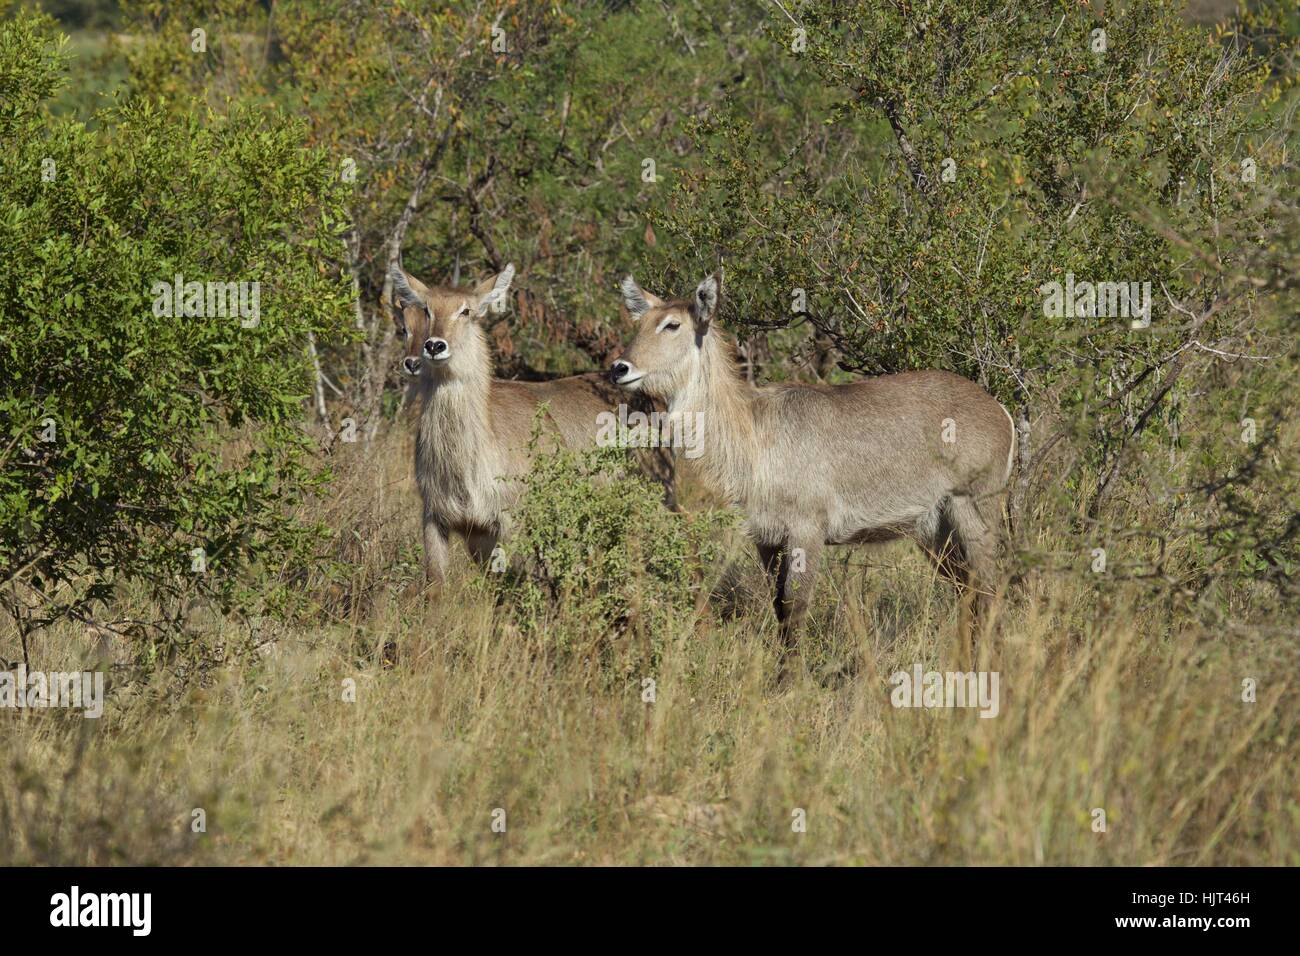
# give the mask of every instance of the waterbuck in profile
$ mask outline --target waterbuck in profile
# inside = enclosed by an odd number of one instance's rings
[[[732,344],[715,323],[721,284],[710,275],[688,300],[665,301],[642,290],[629,275],[621,286],[626,304],[638,325],[635,337],[610,370],[614,383],[668,402],[669,427],[686,418],[704,423],[702,451],[695,463],[705,482],[746,514],[747,526],[775,588],[775,609],[787,653],[806,613],[824,546],[913,538],[962,593],[962,630],[972,629],[988,591],[1001,503],[995,500],[1010,475],[1015,437],[1011,417],[999,403],[975,383],[945,371],[922,371],[882,376],[844,385],[779,384],[755,387],[739,374]]]
[[[486,563],[509,528],[509,514],[523,491],[518,480],[531,467],[530,441],[540,405],[548,405],[543,424],[546,441],[572,448],[592,448],[605,417],[619,406],[620,394],[600,372],[541,382],[521,382],[493,379],[489,343],[480,322],[494,304],[503,301],[515,273],[513,265],[470,289],[428,287],[396,266],[390,272],[395,302],[394,320],[407,345],[401,367],[421,400],[415,452],[415,473],[421,496],[425,574],[431,584],[444,580],[449,559],[448,542],[451,531],[461,535],[475,560]],[[663,483],[671,481],[671,466],[663,453],[639,456],[642,467]]]

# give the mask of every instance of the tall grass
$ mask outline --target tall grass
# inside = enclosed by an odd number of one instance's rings
[[[980,642],[982,666],[1000,672],[1001,713],[983,720],[973,710],[893,708],[888,677],[898,669],[957,670],[955,599],[921,557],[903,546],[843,552],[818,589],[800,678],[778,688],[775,629],[759,568],[739,534],[726,539],[733,594],[718,593],[657,623],[657,651],[612,674],[598,647],[561,647],[564,607],[542,628],[520,628],[500,587],[465,561],[437,600],[421,592],[416,577],[417,507],[404,437],[396,436],[344,467],[325,517],[338,530],[344,576],[303,586],[321,601],[312,622],[251,633],[245,620],[195,620],[192,644],[141,665],[138,652],[117,652],[105,715],[98,721],[56,711],[0,711],[6,773],[0,774],[0,862],[55,864],[1300,864],[1296,692],[1287,682],[1300,658],[1294,636],[1261,627],[1215,630],[1152,602],[1137,585],[1102,588],[1080,576],[1029,572],[1004,600],[998,626]],[[43,635],[33,665],[49,670],[86,666],[102,653],[94,638],[68,626]],[[1257,701],[1242,701],[1244,678],[1258,680]],[[0,655],[14,660],[12,635],[3,634]],[[610,631],[611,642],[634,640],[631,631]],[[197,809],[205,811],[206,831],[194,832]]]

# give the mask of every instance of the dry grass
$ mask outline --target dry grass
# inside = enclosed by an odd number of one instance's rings
[[[342,531],[351,577],[329,591],[322,625],[277,632],[261,652],[181,681],[177,662],[153,668],[147,680],[119,667],[102,720],[55,712],[0,712],[9,772],[0,776],[0,863],[551,864],[1300,864],[1296,695],[1288,686],[1298,659],[1295,638],[1259,628],[1217,633],[1174,621],[1118,585],[1102,599],[1085,580],[1032,574],[1007,602],[996,638],[984,642],[985,664],[1001,673],[1001,714],[984,720],[969,710],[894,709],[887,677],[920,661],[927,669],[952,670],[956,602],[906,548],[846,552],[818,594],[802,680],[775,688],[774,629],[756,564],[737,540],[741,615],[728,619],[714,606],[677,624],[653,673],[602,676],[589,656],[558,653],[545,638],[525,638],[479,574],[466,566],[436,603],[412,590],[416,513],[400,439],[342,478],[327,518]],[[94,654],[89,639],[71,627],[42,636],[37,665],[49,670],[81,665]],[[247,643],[247,627],[231,620],[214,625],[202,646],[233,648]],[[1244,677],[1258,680],[1258,702],[1240,699]],[[191,832],[193,809],[206,811],[206,833]],[[1105,808],[1107,832],[1093,832],[1093,808]],[[656,702],[642,702],[644,677],[655,679]],[[13,660],[10,635],[0,635],[0,655]],[[797,808],[806,811],[806,833],[792,828]],[[505,833],[492,829],[496,809],[505,810]],[[355,703],[342,699],[347,679],[356,683]]]

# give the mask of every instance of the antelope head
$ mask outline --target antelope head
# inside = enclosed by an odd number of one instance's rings
[[[458,361],[477,361],[483,335],[478,323],[494,306],[501,308],[515,272],[511,263],[501,273],[484,280],[469,290],[430,288],[394,265],[389,274],[393,289],[395,325],[406,343],[402,369],[406,375],[417,376],[426,371],[435,374],[454,374]]]
[[[626,306],[637,326],[633,339],[611,367],[610,376],[614,383],[628,390],[642,391],[655,398],[670,400],[693,380],[700,366],[702,352],[716,313],[721,292],[720,279],[711,274],[701,282],[690,299],[666,301],[643,290],[630,275],[624,279],[621,288]]]

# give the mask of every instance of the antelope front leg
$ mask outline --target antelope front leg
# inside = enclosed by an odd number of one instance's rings
[[[823,545],[821,538],[809,536],[788,539],[784,546],[759,545],[760,556],[772,581],[774,592],[774,609],[778,620],[784,655],[791,657],[797,655],[797,639],[805,619],[815,583],[818,562]]]
[[[797,651],[795,644],[804,624],[813,593],[821,550],[823,546],[821,537],[792,538],[783,552],[778,600],[785,608],[782,636],[788,652]]]
[[[448,561],[448,529],[432,516],[425,515],[423,526],[423,542],[424,550],[423,563],[427,585],[441,585],[445,580]]]
[[[774,600],[773,604],[778,623],[783,625],[784,619],[784,607],[781,599],[783,547],[779,545],[769,545],[760,543],[757,546],[761,562],[768,577],[769,585],[772,589],[774,594]]]

